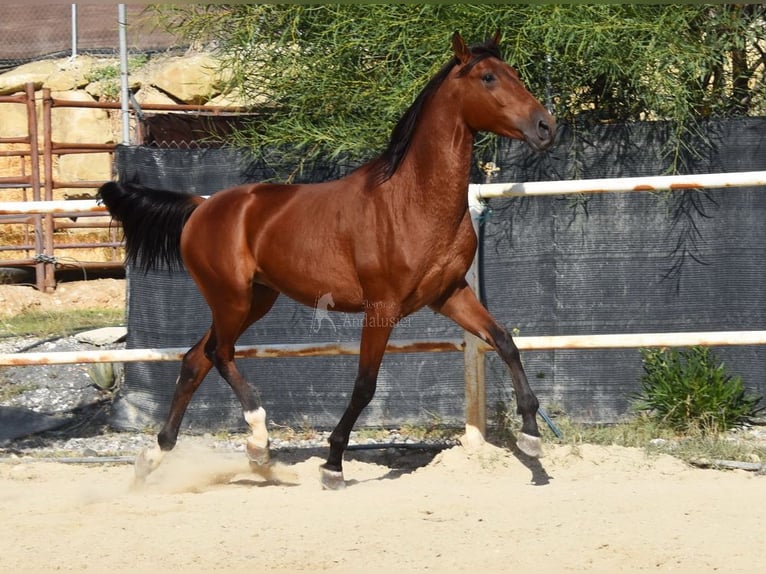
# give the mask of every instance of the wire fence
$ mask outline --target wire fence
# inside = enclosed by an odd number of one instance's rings
[[[118,6],[114,4],[7,4],[3,3],[0,7],[0,73],[33,61],[52,58],[73,57],[79,54],[95,54],[118,57],[119,52],[118,29]],[[148,53],[178,48],[174,37],[154,26],[149,18],[146,5],[136,4],[126,4],[128,29],[127,36],[128,51],[135,53]]]

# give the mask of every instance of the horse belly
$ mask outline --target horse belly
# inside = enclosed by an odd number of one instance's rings
[[[301,247],[280,242],[270,249],[260,250],[256,258],[258,269],[254,281],[268,285],[304,305],[315,307],[323,301],[332,301],[333,310],[349,312],[362,311],[362,289],[353,268],[338,254],[337,250],[325,242],[319,250],[306,245]]]
[[[333,310],[347,312],[358,312],[363,310],[362,298],[355,287],[336,280],[324,277],[306,277],[297,281],[291,277],[284,277],[277,273],[267,271],[256,274],[255,281],[266,285],[282,293],[292,299],[304,305],[311,307],[321,306],[323,301],[330,301],[329,306]]]

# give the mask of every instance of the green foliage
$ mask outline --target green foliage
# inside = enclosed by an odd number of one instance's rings
[[[100,82],[103,84],[102,89],[102,99],[108,101],[119,101],[121,88],[120,83],[121,70],[119,63],[113,63],[96,67],[86,74],[85,79],[89,82]],[[146,55],[136,55],[130,57],[128,61],[128,70],[134,70],[140,68],[149,60]]]
[[[709,348],[697,346],[685,350],[667,349],[641,349],[644,371],[642,378],[642,389],[638,397],[637,408],[676,430],[687,432],[696,431],[708,434],[726,430],[746,421],[757,413],[761,397],[751,396],[746,393],[741,379],[727,374],[724,364],[717,359]]]
[[[533,94],[550,105],[558,117],[572,122],[602,122],[670,119],[678,123],[681,136],[701,117],[764,112],[766,97],[764,82],[766,28],[763,5],[529,4],[332,4],[310,5],[260,4],[214,5],[157,5],[152,7],[162,26],[198,47],[213,47],[218,51],[232,87],[237,87],[253,104],[271,111],[267,119],[256,124],[236,143],[257,148],[262,145],[303,148],[304,153],[329,155],[348,154],[360,159],[382,149],[394,124],[431,75],[451,56],[449,38],[458,29],[470,43],[482,40],[497,30],[503,31],[505,58],[517,68]]]
[[[118,64],[107,64],[93,69],[85,75],[85,79],[89,82],[102,81],[117,80],[120,76],[120,69]]]

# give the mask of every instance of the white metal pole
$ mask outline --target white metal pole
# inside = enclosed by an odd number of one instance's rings
[[[691,176],[671,176],[624,178],[571,180],[548,182],[473,184],[469,186],[468,201],[474,215],[478,215],[482,208],[480,200],[506,196],[562,195],[580,193],[619,192],[635,192],[657,190],[674,190],[712,188],[733,188],[766,186],[766,171],[702,174]],[[25,214],[66,213],[80,211],[87,212],[106,211],[105,207],[92,200],[61,200],[57,201],[16,202],[0,202],[0,215]]]
[[[623,334],[540,336],[525,336],[513,337],[517,347],[521,350],[582,349],[612,349],[686,347],[698,345],[707,346],[757,346],[766,345],[766,331],[716,331],[710,332],[641,333]],[[47,352],[0,353],[0,366],[13,366],[115,362],[181,361],[189,347],[178,348],[136,349]],[[359,343],[342,342],[315,344],[270,344],[235,347],[235,358],[258,358],[359,355]],[[458,339],[428,340],[401,340],[388,342],[387,353],[456,352],[464,351],[464,342]],[[477,339],[479,353],[491,351],[490,347]]]
[[[72,3],[71,8],[71,46],[72,44],[70,60],[74,60],[77,56],[77,47],[78,49],[77,38],[78,34],[77,27],[77,5]]]
[[[121,83],[121,107],[122,129],[122,142],[125,146],[130,144],[129,99],[128,65],[127,46],[127,27],[126,4],[118,4],[118,22],[120,53]]]
[[[477,199],[486,199],[494,197],[555,195],[581,193],[628,192],[639,192],[668,190],[672,191],[711,188],[753,187],[766,185],[766,171],[753,171],[749,172],[718,173],[687,175],[597,179],[485,184],[472,184],[469,189],[469,194],[475,195]]]

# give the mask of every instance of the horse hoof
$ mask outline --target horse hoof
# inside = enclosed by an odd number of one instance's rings
[[[518,448],[526,455],[535,458],[540,458],[543,454],[541,438],[529,435],[525,433],[520,433],[516,443]]]
[[[322,488],[325,490],[345,490],[346,484],[344,480],[342,471],[333,471],[321,466],[320,469],[320,477]]]
[[[248,442],[246,448],[247,455],[252,467],[253,465],[262,466],[268,466],[270,459],[269,447],[264,447],[258,446]]]
[[[136,491],[140,490],[145,486],[146,482],[146,476],[140,476],[137,474],[133,476],[133,480],[130,485],[130,491]]]
[[[143,485],[148,475],[158,467],[162,459],[163,453],[158,447],[147,448],[139,452],[134,463],[134,480],[133,484],[137,487]]]
[[[258,463],[253,460],[249,461],[249,466],[252,473],[259,476],[263,479],[267,481],[275,481],[275,476],[274,469],[272,464],[268,462],[264,464]]]

